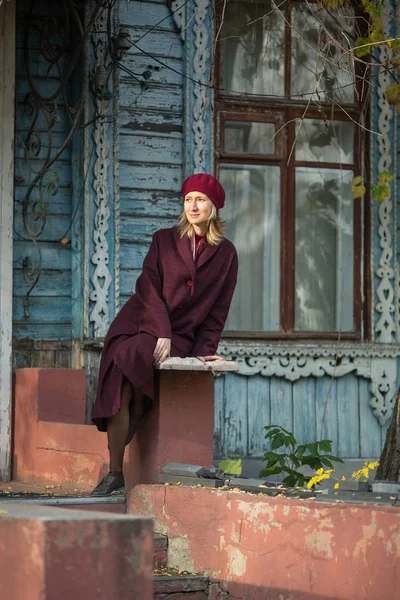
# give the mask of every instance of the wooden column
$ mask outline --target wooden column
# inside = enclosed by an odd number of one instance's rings
[[[7,2],[0,5],[0,162],[0,317],[1,326],[0,331],[0,481],[8,481],[10,477],[11,459],[11,413],[12,391],[11,384],[12,366],[11,362],[12,354],[12,288],[13,258],[13,227],[14,131],[15,73],[15,2]]]

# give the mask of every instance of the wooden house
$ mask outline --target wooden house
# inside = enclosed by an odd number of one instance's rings
[[[195,172],[212,172],[220,176],[227,192],[227,235],[237,246],[240,263],[239,281],[219,353],[239,361],[240,372],[216,378],[215,457],[243,457],[256,472],[265,448],[263,426],[277,423],[293,431],[300,442],[332,439],[334,453],[349,460],[379,457],[398,385],[400,348],[400,293],[398,207],[399,153],[398,116],[385,97],[392,51],[385,43],[379,46],[365,78],[348,58],[357,14],[351,7],[344,8],[339,20],[307,2],[260,0],[130,0],[0,0],[0,322],[0,473],[5,480],[10,474],[12,370],[23,367],[86,368],[89,419],[102,341],[112,319],[132,293],[154,230],[175,225],[182,209],[180,189],[184,177]],[[393,0],[383,0],[383,20],[387,36],[399,36],[399,4]],[[369,193],[381,172],[393,175],[384,198],[379,202]],[[362,176],[367,190],[362,195],[352,192],[355,176]]]

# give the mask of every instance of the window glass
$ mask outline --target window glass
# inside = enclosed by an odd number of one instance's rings
[[[354,78],[353,61],[351,49],[354,43],[353,33],[354,27],[354,10],[341,7],[339,17],[335,17],[324,11],[319,10],[317,4],[303,3],[295,3],[292,10],[291,36],[292,52],[291,97],[302,96],[304,100],[314,99],[320,101],[329,101],[335,100],[344,103],[354,103]],[[350,52],[343,52],[343,48],[348,48]]]
[[[276,166],[228,165],[224,164],[219,166],[219,178],[226,191],[227,202],[221,213],[227,224],[226,236],[236,245],[240,265],[237,285],[225,329],[230,330],[255,331],[280,331],[280,168]]]
[[[275,8],[270,0],[250,0],[242,2],[226,2],[223,21],[219,39],[221,40],[221,85],[225,93],[243,93],[263,95],[284,96],[285,92],[285,29],[284,6],[280,7],[279,11]]]
[[[348,121],[342,121],[336,120],[328,121],[313,119],[299,119],[296,124],[296,135],[295,158],[300,161],[340,163],[345,164],[352,164],[354,161],[354,127],[352,123]]]
[[[224,144],[224,151],[232,153],[260,154],[267,155],[271,155],[275,153],[275,123],[240,121],[232,121],[225,121]]]
[[[354,175],[352,171],[298,167],[296,171],[296,201],[295,224],[296,237],[295,256],[295,330],[300,331],[352,331],[354,327],[353,322],[353,292],[354,256],[353,241],[354,201],[352,197],[351,184]]]

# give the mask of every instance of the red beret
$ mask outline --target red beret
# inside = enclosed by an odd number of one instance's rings
[[[185,180],[182,186],[182,193],[184,198],[189,192],[201,192],[207,195],[216,207],[218,210],[223,208],[225,201],[225,192],[221,184],[216,177],[208,174],[194,174]]]

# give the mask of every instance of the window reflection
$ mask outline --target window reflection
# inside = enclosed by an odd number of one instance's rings
[[[354,102],[354,77],[352,57],[352,52],[344,53],[340,47],[350,48],[354,29],[354,11],[349,8],[340,7],[340,12],[337,19],[325,11],[320,11],[316,4],[297,3],[292,7],[292,58],[291,97],[306,95],[306,100],[312,98],[320,101],[335,100],[343,102]]]
[[[237,285],[225,329],[230,330],[255,331],[280,331],[280,269],[280,167],[274,166],[236,165],[220,165],[219,178],[226,191],[228,201],[221,213],[227,224],[226,236],[235,244],[238,253],[240,266]]]
[[[285,52],[285,21],[280,12],[274,8],[270,0],[249,0],[242,2],[230,2],[226,4],[223,24],[220,35],[221,43],[221,85],[226,93],[247,93],[263,95],[273,95],[284,96]],[[285,11],[284,6],[280,6],[280,11]]]
[[[296,139],[295,154],[296,160],[302,161],[350,164],[354,163],[354,125],[348,121],[333,120],[329,122],[315,119],[299,119],[296,124]]]
[[[296,171],[296,243],[295,266],[295,330],[300,331],[353,331],[353,260],[354,256],[353,237],[354,202],[351,192],[352,171],[345,171],[298,167]]]
[[[272,123],[235,121],[225,121],[225,137],[224,150],[227,152],[236,153],[259,154],[270,155],[275,153],[275,142],[274,138],[275,130],[275,125]]]

